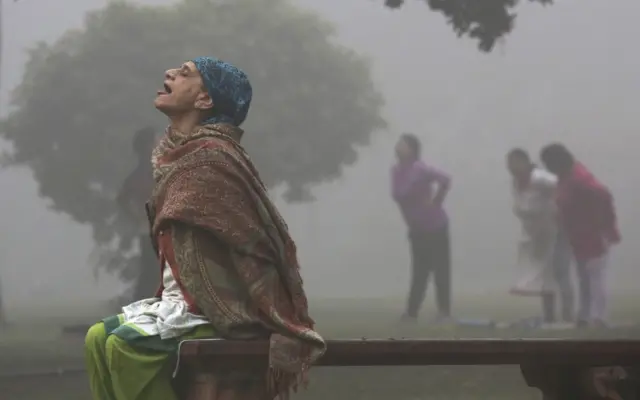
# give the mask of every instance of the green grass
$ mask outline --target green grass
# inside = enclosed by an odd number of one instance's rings
[[[379,368],[317,368],[312,371],[312,382],[310,388],[294,397],[306,400],[374,400],[465,399],[488,400],[531,400],[540,398],[537,392],[526,387],[516,367],[464,367],[432,366],[427,367]],[[333,299],[311,301],[313,314],[319,329],[326,338],[416,338],[509,337],[575,337],[640,338],[638,329],[540,331],[494,330],[474,328],[434,327],[423,321],[413,325],[401,325],[397,323],[403,304],[401,300],[365,299]],[[61,336],[60,318],[54,321],[43,317],[24,320],[15,320],[11,329],[0,334],[0,372],[33,369],[53,369],[70,366],[80,366],[82,362],[82,336]],[[462,318],[512,320],[538,314],[539,306],[535,299],[518,299],[489,295],[456,300],[456,315]],[[10,381],[0,378],[0,389],[19,394],[17,398],[40,400],[48,399],[87,398],[85,377],[80,375],[55,378],[34,378]],[[626,321],[638,318],[638,297],[623,296],[612,299],[611,320]],[[65,319],[66,323],[88,323],[97,319],[89,310],[76,317]],[[424,312],[425,322],[433,311],[428,308]]]

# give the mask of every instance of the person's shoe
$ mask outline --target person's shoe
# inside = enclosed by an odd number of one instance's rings
[[[418,318],[417,319],[417,315],[413,315],[408,313],[405,313],[401,316],[400,321],[402,323],[416,323]]]
[[[599,319],[595,319],[592,323],[592,326],[596,328],[603,329],[609,328],[608,324],[603,320]]]
[[[456,321],[450,316],[452,315],[439,313],[431,322],[432,324],[437,325],[447,325],[452,324]]]
[[[576,319],[574,315],[570,313],[563,313],[562,318],[562,322],[567,323],[575,323],[576,321]]]
[[[577,328],[575,322],[554,322],[556,323],[548,324],[542,324],[540,328],[542,329],[551,330],[568,330]]]
[[[589,322],[585,320],[581,319],[579,319],[576,323],[576,328],[580,329],[584,328],[588,328],[589,326]]]

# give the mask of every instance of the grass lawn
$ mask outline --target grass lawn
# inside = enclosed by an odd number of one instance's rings
[[[517,367],[463,367],[433,366],[429,367],[384,368],[317,368],[312,371],[312,382],[308,390],[296,395],[295,398],[313,400],[343,399],[347,400],[414,400],[423,399],[531,400],[539,398],[537,391],[525,387]],[[433,327],[422,321],[413,325],[399,325],[397,321],[403,305],[402,301],[383,299],[332,299],[311,301],[314,316],[321,332],[326,338],[416,338],[511,337],[577,337],[640,338],[640,330],[636,328],[622,328],[610,330],[530,330],[445,327]],[[0,374],[31,370],[54,370],[58,368],[77,367],[82,366],[82,336],[61,335],[61,323],[87,323],[97,320],[93,309],[82,316],[55,321],[43,319],[13,321],[12,327],[0,334]],[[88,399],[85,376],[81,374],[64,374],[58,377],[0,378],[0,391],[2,399],[12,400],[27,399],[31,400]],[[457,299],[455,307],[456,315],[461,318],[478,319],[513,320],[538,314],[539,307],[535,299],[516,299],[505,296],[486,295]],[[620,296],[612,299],[611,316],[612,321],[640,320],[638,297]],[[424,312],[425,321],[433,311],[427,308]]]

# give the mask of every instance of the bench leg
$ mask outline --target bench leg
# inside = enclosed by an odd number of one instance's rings
[[[198,371],[190,374],[184,377],[184,400],[273,400],[268,394],[266,388],[266,382],[257,382],[257,381],[242,383],[235,382],[231,384],[220,378],[221,374],[211,371]]]
[[[184,400],[216,400],[217,386],[217,381],[215,375],[212,373],[194,373],[188,377],[190,378],[184,380],[186,396]]]
[[[521,371],[528,386],[537,388],[542,392],[543,400],[635,400],[640,393],[640,385],[637,374],[638,368],[625,368],[618,366],[611,367],[579,368],[563,366],[533,365],[521,365]]]

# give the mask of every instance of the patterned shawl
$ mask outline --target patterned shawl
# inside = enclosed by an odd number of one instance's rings
[[[305,370],[325,351],[325,344],[320,335],[313,330],[314,323],[308,314],[307,299],[304,292],[294,243],[289,234],[287,226],[268,196],[267,191],[250,159],[238,142],[243,130],[230,124],[221,123],[199,126],[193,133],[185,135],[169,129],[152,156],[156,186],[148,207],[154,237],[163,229],[177,224],[207,233],[206,240],[220,242],[228,252],[228,265],[217,265],[201,261],[200,266],[181,265],[178,253],[194,249],[175,249],[181,276],[187,290],[203,313],[224,338],[232,338],[236,325],[259,324],[272,332],[270,342],[270,364],[272,390],[281,395],[303,378]],[[225,277],[229,270],[233,270],[236,281],[231,289]],[[198,257],[207,258],[204,249]],[[201,248],[207,249],[206,242]]]

